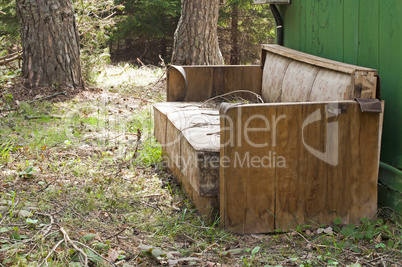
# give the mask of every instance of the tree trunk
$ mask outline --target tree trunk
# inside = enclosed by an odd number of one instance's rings
[[[223,64],[223,58],[219,48],[217,31],[219,11],[219,0],[182,0],[182,13],[174,37],[174,46],[172,58],[172,64],[185,65],[216,65]]]
[[[239,63],[238,43],[238,21],[239,13],[238,4],[234,4],[232,7],[231,24],[231,43],[232,41],[231,47],[231,51],[230,64],[233,65],[238,65]]]
[[[21,32],[21,40],[23,48],[23,60],[22,73],[29,87],[52,86],[70,86],[79,87],[83,85],[81,73],[79,39],[71,0],[17,0],[16,3]]]

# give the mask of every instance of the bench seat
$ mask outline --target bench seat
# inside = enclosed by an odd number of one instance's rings
[[[208,220],[213,220],[219,215],[221,227],[236,233],[263,233],[279,230],[285,231],[298,225],[313,224],[329,224],[339,217],[343,223],[360,223],[360,218],[374,216],[377,209],[377,184],[384,103],[375,97],[379,96],[378,74],[376,70],[320,58],[276,45],[262,45],[261,66],[172,66],[167,73],[167,102],[154,104],[155,128],[155,137],[161,143],[166,162],[202,215]],[[239,103],[224,103],[218,108],[207,108],[204,102],[216,96],[235,93],[244,100]],[[264,103],[255,103],[255,95],[260,95]]]

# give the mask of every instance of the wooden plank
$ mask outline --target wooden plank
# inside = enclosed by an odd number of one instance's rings
[[[205,140],[205,137],[210,137],[205,129],[198,127],[197,128],[193,128],[183,131],[183,138],[181,142],[181,171],[189,182],[198,195],[212,197],[218,196],[219,182],[219,142],[216,146],[217,150],[213,151],[200,150],[193,146],[191,142],[188,139],[189,135],[196,134],[192,138],[198,137]],[[215,131],[219,130],[219,124],[215,130]],[[219,140],[219,135],[215,135],[218,140]]]
[[[381,87],[382,89],[381,96],[386,102],[386,106],[384,130],[384,136],[382,144],[382,151],[381,160],[386,163],[394,167],[402,170],[402,138],[399,137],[402,135],[402,124],[393,122],[398,122],[402,121],[401,103],[402,103],[402,82],[401,73],[402,51],[402,18],[401,14],[402,6],[402,1],[398,1],[380,0],[379,21],[379,64],[378,68],[381,79]]]
[[[293,18],[289,20],[288,21],[284,29],[284,45],[293,49],[300,49],[300,37],[301,37],[299,16],[300,8],[300,1],[292,1],[292,2],[291,6],[284,6],[280,7],[280,11],[282,18]],[[292,36],[292,38],[288,38],[288,37]]]
[[[287,57],[296,60],[310,64],[320,67],[330,69],[335,71],[342,72],[350,74],[354,74],[355,71],[358,70],[370,72],[376,72],[376,70],[358,66],[348,64],[332,60],[327,59],[297,51],[284,47],[277,45],[271,45],[263,44],[262,49],[269,51],[273,53]]]
[[[379,165],[378,144],[379,132],[380,126],[379,126],[381,114],[375,113],[361,113],[358,105],[353,107],[356,114],[360,114],[358,120],[359,124],[355,132],[351,132],[351,140],[355,139],[352,145],[345,147],[349,151],[354,152],[352,163],[356,173],[355,177],[356,181],[354,185],[350,188],[350,192],[353,197],[353,202],[351,203],[350,220],[353,223],[359,223],[359,219],[363,217],[370,217],[375,215],[377,207],[377,188]],[[356,124],[356,120],[350,119],[349,125]]]
[[[260,65],[254,65],[252,66],[242,66],[224,67],[224,92],[226,93],[231,92],[237,90],[246,90],[251,91],[260,95],[261,95],[262,71]]]
[[[300,42],[299,49],[295,49],[304,52],[306,52],[306,43],[307,39],[306,36],[308,31],[307,27],[306,18],[310,15],[305,12],[307,12],[306,5],[306,0],[300,0],[300,37],[299,44]]]
[[[283,79],[286,73],[288,67],[291,61],[290,59],[285,57],[281,56],[268,52],[267,51],[266,55],[264,67],[263,71],[262,84],[262,97],[264,101],[268,103],[277,102],[281,102],[282,88]]]
[[[366,0],[360,1],[359,10],[359,37],[358,56],[358,60],[357,64],[363,66],[370,68],[378,68],[378,54],[379,46],[378,48],[379,38],[378,31],[379,23],[378,25],[379,4],[379,0]]]
[[[318,26],[319,24],[318,40],[318,44],[320,44],[319,50],[317,55],[326,58],[339,61],[343,61],[343,42],[344,36],[343,23],[344,19],[343,14],[343,6],[345,1],[318,1],[319,9]]]
[[[302,117],[301,110],[303,106],[292,106],[284,105],[276,107],[276,118],[283,117],[277,124],[276,129],[277,142],[275,148],[275,157],[283,157],[285,164],[284,166],[274,166],[275,180],[275,229],[286,231],[304,223],[305,181],[304,177],[301,177],[299,171],[304,165],[300,161],[304,160],[300,155],[300,145],[302,136],[301,132],[302,128],[298,127]]]
[[[312,88],[310,97],[309,101],[323,101],[348,100],[352,99],[352,93],[353,81],[352,76],[347,74],[330,70],[325,69],[321,69],[318,73],[315,80]]]
[[[348,0],[343,2],[344,8],[344,12],[343,32],[344,30],[343,45],[344,49],[343,50],[344,55],[343,56],[343,60],[345,63],[357,65],[358,64],[357,55],[358,55],[359,37],[358,31],[359,25],[359,12],[357,12],[359,9],[359,0]]]
[[[154,135],[157,141],[161,144],[162,148],[164,148],[166,143],[166,134],[167,120],[167,116],[159,110],[158,105],[157,103],[155,106],[154,104]]]
[[[316,66],[307,64],[297,61],[292,61],[287,68],[286,73],[283,79],[282,86],[282,91],[281,102],[305,102],[310,100],[310,97],[313,87],[317,75],[320,70],[320,68]]]
[[[325,135],[325,124],[318,122],[311,123],[303,126],[304,121],[312,114],[318,111],[321,116],[325,113],[324,107],[328,104],[310,104],[308,105],[302,105],[297,109],[301,115],[298,117],[301,119],[292,126],[299,132],[299,136],[296,140],[299,142],[299,147],[295,149],[294,153],[298,153],[299,157],[298,168],[292,170],[297,170],[297,176],[304,183],[299,186],[302,188],[303,199],[303,207],[300,208],[303,210],[303,217],[299,215],[301,217],[297,222],[301,224],[314,225],[325,223],[327,222],[326,205],[327,182],[326,175],[326,163],[315,156],[305,148],[308,146],[321,152],[325,151],[326,136]],[[298,160],[290,155],[291,159]]]
[[[218,216],[219,210],[218,204],[219,206],[218,197],[204,197],[197,194],[192,187],[186,178],[177,166],[173,162],[172,160],[164,150],[163,152],[163,158],[167,161],[169,168],[174,176],[178,181],[181,185],[188,197],[192,200],[195,205],[197,210],[202,216],[204,220],[208,223],[213,223]]]
[[[353,93],[352,91],[353,98],[376,98],[377,82],[377,73],[373,72],[357,71],[356,72],[354,76],[354,84],[355,82]]]
[[[271,168],[268,157],[273,157],[274,151],[272,147],[268,147],[254,148],[253,143],[263,144],[264,143],[271,144],[271,137],[269,133],[261,134],[254,132],[249,132],[245,135],[242,131],[242,126],[247,122],[251,128],[262,123],[264,118],[270,118],[275,117],[275,109],[271,110],[262,110],[258,117],[248,122],[248,118],[260,110],[258,104],[254,108],[243,110],[241,106],[237,108],[230,108],[224,113],[228,118],[222,126],[221,134],[223,143],[230,142],[222,148],[221,161],[220,189],[221,221],[224,228],[236,233],[246,234],[247,233],[268,232],[274,230],[275,196],[274,168]],[[265,162],[253,163],[254,159],[261,159],[265,157]],[[259,165],[259,167],[253,167],[253,164]],[[261,167],[265,170],[261,172]]]
[[[315,55],[318,55],[319,49],[320,44],[318,43],[319,31],[319,26],[318,22],[319,18],[319,6],[317,1],[313,0],[305,0],[304,9],[305,9],[306,17],[306,26],[305,43],[305,47],[306,45],[304,52]]]
[[[187,79],[187,90],[185,90],[185,81],[180,72],[175,69],[171,68],[168,70],[167,81],[167,101],[178,101],[180,96],[186,95],[181,101],[190,102],[204,101],[214,96],[225,93],[237,90],[248,90],[256,93],[261,94],[262,71],[259,65],[252,65],[248,66],[182,66],[185,71]]]
[[[203,101],[211,97],[212,93],[213,85],[213,68],[207,67],[201,67],[196,69],[192,67],[190,68],[186,67],[185,69],[187,77],[188,85],[187,92],[186,96],[184,100],[185,102],[194,101]]]
[[[230,108],[224,114],[229,115],[233,122],[229,124],[236,130],[225,129],[221,130],[222,141],[233,141],[229,145],[225,146],[221,155],[233,159],[237,159],[235,167],[233,160],[221,171],[220,184],[220,194],[221,216],[224,228],[239,233],[252,233],[268,231],[273,227],[286,230],[299,224],[324,223],[332,223],[336,217],[340,217],[344,223],[359,223],[359,218],[372,216],[376,213],[377,191],[380,113],[362,113],[358,104],[354,101],[339,101],[322,103],[280,103],[253,105],[246,105]],[[274,169],[244,164],[263,158],[268,152],[275,153],[277,163]],[[267,118],[270,122],[283,118],[268,130],[266,120],[261,118]],[[263,213],[269,209],[275,216],[274,226],[271,218]],[[277,166],[279,157],[285,158],[286,167]],[[246,126],[261,130],[244,132]],[[269,143],[270,147],[257,147],[263,143]],[[272,132],[276,133],[275,143]],[[243,166],[238,165],[243,159]],[[273,115],[276,120],[270,119]],[[244,157],[248,152],[248,158]]]
[[[176,69],[172,68],[168,68],[167,73],[167,82],[166,86],[167,94],[167,101],[182,101],[186,94],[186,83],[184,78],[180,72]]]

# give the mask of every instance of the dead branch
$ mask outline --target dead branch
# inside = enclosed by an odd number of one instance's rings
[[[106,240],[108,240],[117,236],[122,233],[126,230],[128,229],[126,228],[124,228],[118,232],[117,233],[107,237],[106,236]]]
[[[46,257],[39,266],[40,267],[45,263],[47,263],[48,258],[54,253],[58,246],[59,248],[60,244],[64,242],[65,240],[63,239],[59,241],[52,249],[48,254]]]
[[[74,249],[81,253],[84,257],[84,266],[88,266],[88,257],[86,253],[82,250],[72,241],[67,233],[64,229],[64,228],[59,226],[59,230],[63,233],[66,244],[69,243],[73,246]]]
[[[145,65],[138,57],[137,60],[142,66],[146,66]]]
[[[15,52],[14,52],[10,54],[6,55],[0,57],[0,61],[14,56],[22,53],[22,50],[19,51]]]
[[[21,59],[22,57],[22,55],[21,54],[17,54],[17,55],[3,59],[0,62],[0,66],[5,65],[15,60]]]
[[[52,95],[47,96],[35,99],[28,102],[30,104],[38,101],[42,101],[50,99],[55,97],[59,95],[63,95],[67,96],[68,95],[67,92],[63,91],[64,92],[58,92]]]

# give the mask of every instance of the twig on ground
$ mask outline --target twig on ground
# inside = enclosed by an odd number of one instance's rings
[[[160,212],[162,212],[162,211],[158,206],[154,206],[150,204],[146,203],[142,201],[141,200],[141,204],[146,205],[144,206],[148,206],[152,208],[156,209]]]
[[[34,102],[47,100],[55,97],[59,95],[63,95],[67,96],[68,95],[67,92],[63,91],[64,92],[58,92],[54,94],[47,96],[35,99],[32,100],[27,103],[31,104],[34,103]]]
[[[145,65],[138,57],[137,60],[142,66],[146,66]]]
[[[63,239],[59,241],[52,249],[48,254],[46,257],[39,266],[40,267],[41,267],[45,262],[47,266],[47,260],[55,251],[60,245],[62,243],[66,240]]]
[[[98,253],[93,249],[85,244],[78,241],[72,241],[90,250],[95,254],[100,257],[108,263],[113,266],[116,266],[116,264],[115,264],[104,257]]]
[[[124,228],[118,232],[117,233],[110,236],[106,237],[106,240],[112,239],[113,238],[124,232],[124,231],[128,229],[126,228]]]
[[[142,196],[142,198],[146,198],[157,197],[162,196],[162,194],[150,194],[152,195],[148,195]]]
[[[65,117],[57,116],[49,116],[43,115],[45,116],[24,116],[23,115],[24,119],[28,120],[39,119],[47,117],[46,118],[58,119],[62,119]]]
[[[84,258],[84,266],[88,266],[88,257],[86,253],[77,246],[76,245],[73,240],[71,240],[69,236],[65,230],[64,229],[64,228],[59,226],[59,230],[63,233],[64,237],[65,242],[66,240],[66,244],[69,243],[73,246],[73,248],[82,254]]]
[[[0,66],[5,65],[6,65],[11,62],[15,60],[21,59],[22,57],[22,55],[20,54],[19,54],[6,58],[2,59],[0,62]]]

